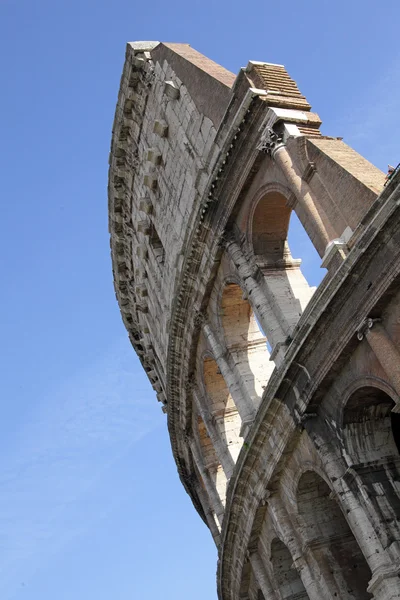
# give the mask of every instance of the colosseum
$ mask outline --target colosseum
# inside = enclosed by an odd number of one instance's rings
[[[391,600],[400,599],[400,169],[387,176],[338,138],[321,134],[321,121],[283,66],[251,60],[236,76],[185,44],[135,41],[127,46],[113,129],[109,173],[109,222],[115,291],[130,340],[167,416],[171,444],[180,479],[218,547],[217,587],[220,600],[368,599]],[[297,216],[327,273],[317,288],[310,287],[301,269],[301,259],[292,257],[287,238],[292,210]]]

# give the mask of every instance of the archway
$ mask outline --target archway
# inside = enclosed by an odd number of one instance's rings
[[[224,288],[221,300],[221,319],[224,331],[226,345],[234,361],[241,378],[245,385],[255,407],[259,405],[264,390],[274,367],[274,363],[269,360],[270,356],[267,346],[267,341],[260,329],[250,304],[244,297],[241,287],[234,283],[228,283]]]
[[[309,286],[300,268],[301,260],[293,259],[288,244],[288,234],[291,210],[284,195],[277,191],[272,191],[265,194],[258,202],[253,213],[250,225],[251,243],[255,259],[263,274],[276,305],[276,315],[283,333],[287,336],[291,333],[313,293],[314,289]]]
[[[345,448],[354,468],[361,480],[377,515],[379,529],[387,532],[388,543],[400,542],[400,528],[399,524],[400,514],[400,456],[399,452],[400,436],[400,415],[392,412],[395,403],[387,393],[377,387],[369,386],[364,386],[351,395],[345,407],[343,414],[343,433]]]
[[[308,600],[309,598],[299,574],[297,570],[293,566],[293,560],[287,546],[280,540],[276,538],[271,545],[271,560],[275,581],[279,590],[282,600]]]
[[[299,218],[294,210],[291,211],[287,237],[288,244],[293,255],[301,257],[301,271],[305,277],[310,286],[318,286],[321,282],[327,272],[326,268],[321,268],[321,258]]]
[[[339,597],[343,599],[368,600],[372,596],[366,591],[371,577],[371,571],[338,504],[331,496],[331,490],[327,483],[315,471],[307,471],[301,476],[297,490],[297,499],[298,511],[303,524],[306,542],[313,552],[317,561],[320,566],[327,583],[331,588],[333,594],[337,595],[339,590]]]

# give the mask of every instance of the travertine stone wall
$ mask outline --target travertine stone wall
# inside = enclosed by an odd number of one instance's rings
[[[400,600],[400,526],[400,309],[400,174],[386,183],[383,174],[339,139],[320,134],[320,120],[283,66],[252,61],[236,77],[186,44],[128,43],[116,112],[110,157],[109,210],[112,256],[116,294],[130,338],[167,415],[172,448],[181,480],[219,548],[218,590],[221,600],[270,600],[334,598]],[[296,213],[328,272],[317,290],[309,286],[301,271],[301,257],[292,257],[287,239],[292,210]]]

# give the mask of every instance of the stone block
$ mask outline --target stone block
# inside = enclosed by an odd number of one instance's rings
[[[139,209],[140,211],[146,213],[144,214],[151,215],[153,212],[153,205],[149,198],[145,198],[139,201]]]
[[[136,254],[139,259],[144,261],[148,259],[148,252],[147,248],[143,245],[141,245],[136,248]]]
[[[146,158],[147,160],[155,165],[159,165],[161,162],[161,155],[160,151],[156,148],[149,148],[147,151]]]
[[[164,94],[168,96],[171,99],[175,100],[179,98],[180,97],[180,93],[179,89],[176,84],[176,83],[171,80],[167,80],[169,81],[165,81],[164,88]]]
[[[158,183],[157,179],[157,176],[154,174],[146,174],[145,176],[144,174],[143,182],[145,186],[152,190],[158,189],[157,188]]]
[[[148,296],[148,292],[146,287],[143,285],[139,286],[138,285],[135,289],[136,295],[141,298],[146,297]]]
[[[153,132],[160,137],[166,137],[168,133],[168,125],[165,120],[155,120],[153,128]]]
[[[145,220],[140,220],[137,226],[137,231],[145,235],[149,235],[151,230],[151,225],[149,221]]]

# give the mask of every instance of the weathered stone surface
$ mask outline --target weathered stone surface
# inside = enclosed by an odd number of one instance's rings
[[[309,598],[400,599],[400,420],[400,174],[384,186],[384,175],[340,140],[320,135],[320,121],[283,66],[253,61],[235,77],[185,44],[128,43],[113,131],[109,179],[109,218],[115,289],[128,334],[167,416],[172,447],[181,480],[219,548],[218,585],[220,600]],[[317,290],[310,288],[286,242],[291,211],[295,211],[329,272]]]

